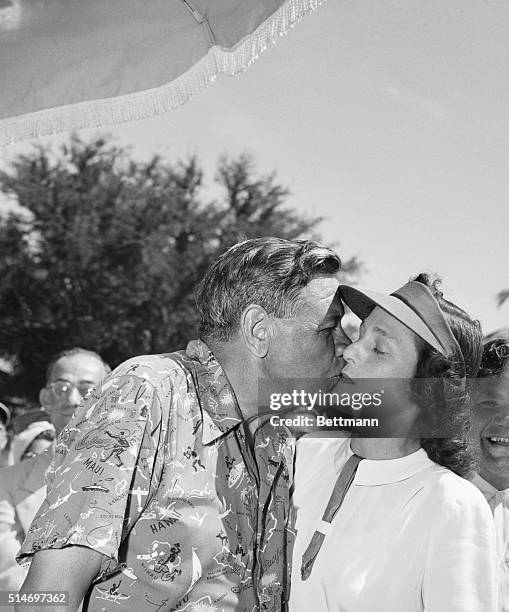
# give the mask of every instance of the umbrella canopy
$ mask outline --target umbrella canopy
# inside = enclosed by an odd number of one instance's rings
[[[156,115],[182,104],[221,74],[235,75],[246,69],[269,44],[274,42],[307,13],[316,8],[321,0],[123,0],[0,0],[0,145],[45,134],[93,126],[99,126]]]

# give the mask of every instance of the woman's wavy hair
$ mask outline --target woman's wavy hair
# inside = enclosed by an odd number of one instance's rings
[[[422,423],[433,431],[445,431],[454,433],[450,438],[421,438],[420,442],[431,460],[465,478],[469,476],[475,468],[475,459],[469,444],[469,435],[471,423],[471,402],[466,386],[461,381],[464,377],[471,378],[476,377],[481,363],[483,339],[480,322],[473,319],[462,309],[444,298],[439,288],[440,280],[422,272],[412,280],[427,285],[437,301],[461,350],[462,356],[447,358],[423,341],[420,341],[420,353],[415,376],[412,382],[414,398],[420,408]],[[437,385],[437,379],[442,383]]]

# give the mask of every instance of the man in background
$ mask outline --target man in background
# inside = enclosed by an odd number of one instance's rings
[[[474,408],[474,441],[478,448],[479,458],[479,470],[472,480],[484,494],[493,512],[497,534],[497,547],[499,559],[500,607],[501,612],[509,612],[509,336],[494,338],[486,342],[483,349],[483,358],[473,392]]]
[[[37,456],[0,470],[0,590],[19,590],[27,572],[16,563],[15,558],[24,539],[30,525],[46,495],[45,472],[53,458],[54,452],[53,444],[47,451]],[[47,369],[46,384],[39,394],[40,404],[49,414],[58,435],[68,422],[85,395],[103,379],[110,369],[97,353],[77,347],[59,353],[52,359]]]

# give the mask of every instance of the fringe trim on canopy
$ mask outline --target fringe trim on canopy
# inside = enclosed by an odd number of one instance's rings
[[[246,70],[271,43],[275,44],[279,37],[283,36],[307,14],[315,10],[325,0],[288,0],[252,33],[231,50],[225,50],[217,46],[211,48],[208,54],[183,74],[168,84],[151,89],[112,98],[88,101],[61,106],[0,120],[0,148],[20,141],[61,132],[93,127],[99,128],[104,126],[156,116],[182,105],[195,96],[216,79],[219,74],[234,76]]]

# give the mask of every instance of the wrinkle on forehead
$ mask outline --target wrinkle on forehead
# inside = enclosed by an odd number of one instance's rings
[[[53,382],[59,380],[74,381],[72,380],[88,381],[97,383],[103,378],[105,371],[103,363],[97,358],[91,355],[81,353],[73,355],[65,356],[56,362],[52,370],[50,377],[49,382]]]
[[[313,317],[320,315],[320,322],[332,313],[339,314],[343,312],[341,303],[338,292],[339,282],[334,276],[320,277],[311,280],[301,293],[301,298],[305,306],[304,310]]]

